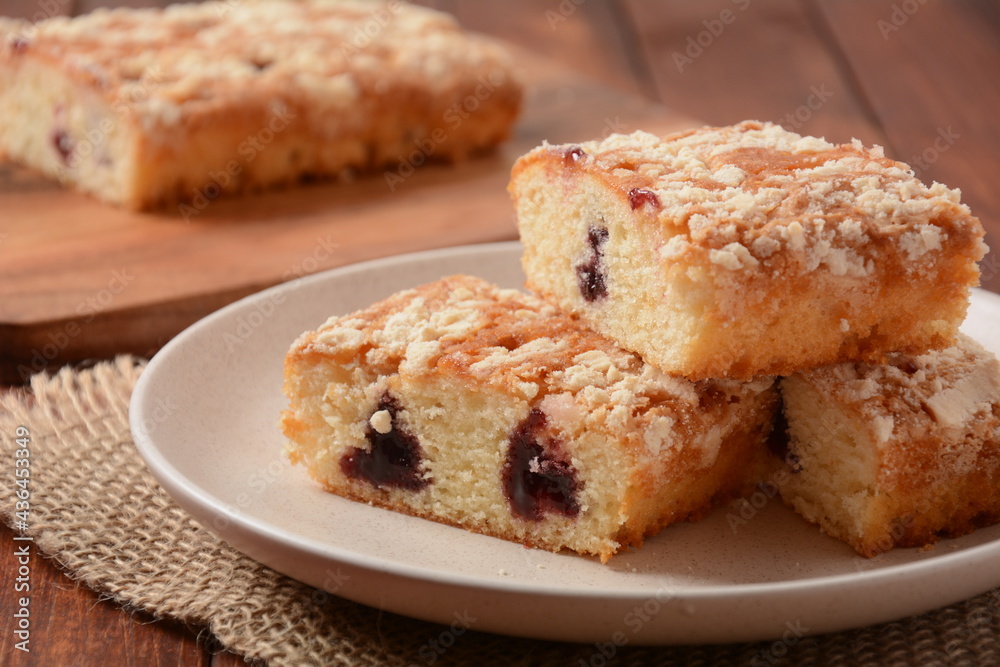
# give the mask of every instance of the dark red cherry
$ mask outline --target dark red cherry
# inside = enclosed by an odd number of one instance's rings
[[[538,436],[548,422],[543,412],[533,408],[527,417],[510,435],[506,460],[502,469],[502,481],[505,495],[514,516],[533,521],[541,520],[546,513],[555,512],[568,517],[576,517],[580,511],[578,495],[580,485],[574,468],[571,463],[562,459],[553,451],[548,451],[540,444]]]
[[[568,149],[564,152],[564,162],[566,166],[574,166],[587,155],[585,152],[580,146],[575,146]]]
[[[641,207],[641,206],[648,205],[658,208],[660,207],[660,202],[657,195],[651,190],[644,188],[634,188],[629,191],[628,196],[629,201],[632,211]]]
[[[61,129],[57,129],[53,131],[51,138],[52,145],[59,154],[61,159],[64,164],[68,164],[74,148],[73,141],[65,131]]]
[[[588,243],[590,251],[585,260],[575,267],[578,285],[582,296],[586,301],[591,302],[606,297],[608,292],[603,263],[604,256],[603,249],[608,239],[609,234],[606,228],[591,225],[588,229]]]
[[[392,428],[388,433],[379,433],[369,423],[365,435],[371,447],[367,450],[355,448],[343,455],[340,461],[341,471],[350,478],[365,481],[378,488],[395,487],[415,491],[425,488],[430,482],[422,476],[423,452],[418,439],[399,425],[397,415],[401,408],[397,399],[386,392],[379,401],[376,411],[386,410],[390,413]]]
[[[802,469],[800,458],[789,448],[790,438],[788,431],[788,423],[782,409],[778,409],[771,431],[767,437],[766,444],[772,455],[783,460],[792,472],[799,473]]]

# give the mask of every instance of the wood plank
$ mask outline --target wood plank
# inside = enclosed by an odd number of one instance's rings
[[[175,0],[73,0],[73,16],[91,12],[95,9],[100,8],[129,7],[134,8],[163,7],[172,4]]]
[[[190,630],[181,624],[167,621],[156,621],[145,613],[125,613],[115,604],[101,600],[96,593],[70,581],[52,561],[40,555],[33,542],[15,541],[13,531],[0,522],[0,541],[4,546],[4,553],[0,560],[0,580],[5,584],[0,590],[0,608],[7,614],[0,637],[0,662],[11,667],[34,665],[85,665],[97,660],[100,664],[139,667],[162,665],[209,666],[209,656]],[[19,597],[29,598],[30,619],[28,652],[16,649],[15,644],[22,640],[14,634],[14,620],[10,615],[20,608]],[[21,566],[11,554],[24,545],[29,545],[28,568],[29,591],[16,591],[15,584]]]
[[[856,0],[821,1],[821,9],[890,139],[891,156],[910,163],[925,182],[937,181],[962,189],[963,199],[983,221],[989,245],[1000,248],[1000,191],[997,187],[997,157],[1000,153],[1000,127],[995,116],[1000,107],[1000,6],[989,0],[929,4],[916,0],[887,0],[875,2]],[[984,287],[1000,292],[1000,256],[995,250],[981,263]],[[906,63],[906,66],[885,67],[884,63]]]
[[[0,15],[13,18],[23,19],[35,22],[56,16],[71,15],[74,9],[74,0],[6,0],[0,7]]]
[[[850,77],[843,72],[835,56],[829,52],[822,25],[818,25],[806,5],[778,0],[710,0],[694,3],[671,2],[666,10],[660,3],[626,0],[625,4],[632,27],[654,74],[659,99],[670,107],[714,125],[726,125],[746,119],[765,120],[782,123],[787,129],[843,142],[855,137],[867,143],[883,143],[885,138],[866,111],[864,100],[858,97]]]
[[[210,660],[210,667],[266,667],[266,662],[262,660],[252,660],[246,659],[242,656],[225,651],[213,651]]]
[[[450,0],[444,5],[466,28],[501,38],[559,62],[590,78],[633,94],[651,96],[655,92],[637,74],[629,52],[630,45],[624,39],[619,25],[620,11],[615,0],[555,0],[545,3],[529,0],[484,3],[480,0]]]
[[[688,118],[597,83],[514,46],[528,82],[525,108],[512,140],[494,154],[455,167],[448,165],[423,166],[402,182],[388,182],[380,172],[352,183],[323,183],[214,202],[186,219],[176,210],[142,214],[111,208],[9,165],[0,175],[0,294],[0,381],[15,382],[49,366],[127,351],[147,356],[193,321],[235,299],[270,285],[332,267],[413,250],[516,238],[513,210],[506,189],[510,167],[517,156],[544,141],[573,141],[637,127],[649,127],[665,132],[698,124]]]

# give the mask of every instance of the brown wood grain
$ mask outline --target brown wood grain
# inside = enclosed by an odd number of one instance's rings
[[[625,5],[653,75],[661,102],[713,125],[726,125],[748,119],[778,122],[790,130],[843,142],[855,137],[867,143],[882,143],[885,139],[878,126],[868,114],[864,101],[859,98],[851,76],[845,72],[837,53],[830,51],[826,27],[817,21],[808,4],[783,0],[706,0],[702,2],[653,3],[642,0],[626,0]]]
[[[0,663],[12,667],[36,665],[82,666],[96,664],[142,667],[177,665],[205,666],[210,665],[206,642],[199,643],[190,629],[176,623],[156,620],[142,612],[125,612],[117,605],[101,600],[96,593],[71,581],[56,564],[41,555],[33,542],[14,541],[14,533],[0,522],[0,542],[4,551],[0,561],[0,607],[6,616],[0,624],[4,630],[0,635]],[[28,653],[14,647],[21,639],[13,634],[14,626],[10,614],[20,607],[19,600],[22,596],[29,600]],[[15,590],[21,564],[13,554],[26,545],[29,552],[26,563],[28,591]]]
[[[632,44],[627,40],[628,30],[616,0],[588,0],[584,2],[569,0],[511,0],[503,2],[483,2],[479,0],[446,0],[437,4],[457,17],[462,24],[470,29],[490,34],[568,64],[581,74],[627,92],[652,98],[654,94],[649,81],[638,74]]]
[[[74,16],[87,13],[99,8],[120,7],[142,8],[163,7],[172,4],[172,0],[72,0]]]
[[[1,15],[35,22],[56,16],[72,15],[74,11],[74,0],[5,0],[0,6]]]

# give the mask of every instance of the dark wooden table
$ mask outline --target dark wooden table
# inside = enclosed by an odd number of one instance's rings
[[[454,13],[463,25],[525,47],[630,94],[642,96],[711,124],[728,124],[748,118],[777,121],[793,130],[841,142],[854,138],[883,145],[888,155],[911,163],[921,178],[957,187],[988,230],[987,242],[1000,248],[1000,188],[997,184],[1000,143],[1000,4],[992,0],[707,0],[703,1],[603,0],[429,0],[423,3]],[[51,665],[107,664],[126,665],[239,665],[243,658],[223,653],[200,631],[126,612],[71,582],[55,565],[36,557],[33,564],[32,653],[27,656],[13,649],[11,632],[0,634],[0,663]],[[0,13],[28,18],[49,10],[77,14],[112,2],[85,0],[45,3],[34,0],[8,0],[0,5]],[[14,609],[16,563],[10,529],[0,529],[0,609]],[[984,287],[1000,292],[1000,256],[991,251],[982,264]],[[158,0],[135,0],[116,4],[159,5]]]

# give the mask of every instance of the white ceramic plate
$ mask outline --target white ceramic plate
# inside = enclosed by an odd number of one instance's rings
[[[333,594],[404,615],[491,632],[557,640],[651,644],[747,641],[834,631],[896,619],[960,601],[1000,585],[1000,525],[938,544],[930,550],[899,549],[870,560],[857,557],[848,546],[824,536],[762,491],[747,505],[722,508],[700,523],[671,526],[639,550],[622,553],[603,566],[593,558],[545,552],[348,501],[319,490],[299,467],[291,467],[282,457],[283,438],[276,423],[285,402],[281,392],[283,356],[294,338],[329,317],[359,308],[396,291],[461,271],[513,288],[522,285],[517,242],[431,251],[349,266],[275,287],[237,302],[193,325],[157,354],[139,380],[131,402],[131,423],[138,448],[156,477],[182,508],[237,549],[288,575]],[[965,330],[996,352],[1000,352],[1000,296],[976,290]]]

